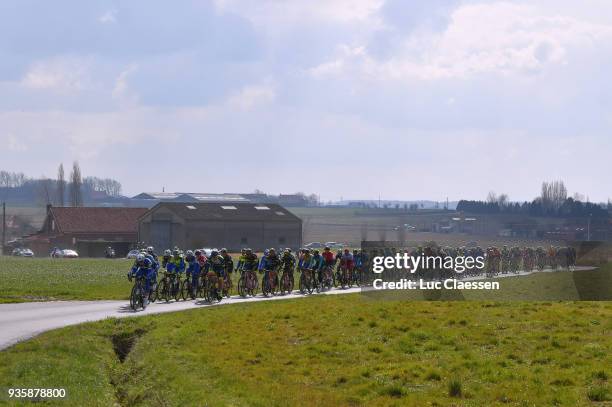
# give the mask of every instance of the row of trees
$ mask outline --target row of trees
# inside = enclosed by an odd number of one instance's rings
[[[562,181],[555,181],[551,182],[543,182],[540,195],[530,202],[516,203],[510,202],[508,196],[505,194],[498,195],[490,191],[486,201],[464,200],[458,201],[457,210],[470,213],[491,214],[505,213],[512,214],[522,214],[532,216],[582,217],[590,216],[596,218],[604,218],[608,217],[608,209],[596,204],[588,202],[582,202],[583,197],[577,194],[573,197],[568,197],[567,189]]]
[[[15,188],[20,187],[24,185],[27,178],[23,173],[19,173],[3,171],[0,171],[0,187],[9,188]]]
[[[117,181],[109,178],[105,179],[91,176],[83,178],[78,162],[74,162],[67,178],[63,164],[58,165],[57,178],[53,180],[45,177],[37,179],[27,177],[22,173],[13,173],[5,171],[0,171],[0,186],[3,190],[3,199],[25,201],[37,200],[42,204],[53,204],[57,206],[82,206],[86,198],[91,200],[96,193],[101,193],[109,197],[117,198],[121,196],[121,184]]]

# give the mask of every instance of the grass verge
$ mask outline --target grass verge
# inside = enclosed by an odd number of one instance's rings
[[[158,406],[169,405],[262,406],[309,405],[539,405],[585,405],[606,400],[610,395],[609,368],[612,364],[612,302],[480,302],[376,301],[360,295],[318,296],[306,299],[242,304],[137,318],[107,320],[52,331],[1,352],[0,387],[64,387],[69,395],[60,405],[85,405]]]

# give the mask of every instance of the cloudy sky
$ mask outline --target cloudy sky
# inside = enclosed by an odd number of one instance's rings
[[[258,188],[271,193],[300,191],[319,193],[324,200],[341,198],[432,199],[485,198],[488,191],[505,192],[514,200],[533,199],[543,180],[564,179],[570,192],[579,192],[596,201],[612,197],[612,3],[608,0],[474,1],[446,0],[353,0],[81,1],[5,0],[0,3],[0,140],[3,152],[0,168],[54,178],[58,164],[79,160],[84,174],[120,179],[126,194],[154,191],[248,192]]]

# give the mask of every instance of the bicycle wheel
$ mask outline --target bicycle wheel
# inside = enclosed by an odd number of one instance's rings
[[[300,276],[299,283],[299,290],[301,294],[306,294],[306,289],[305,276],[303,272],[302,272]]]
[[[191,286],[190,281],[191,280],[187,279],[186,280],[182,282],[181,287],[180,294],[181,292],[181,298],[185,301],[190,296],[191,292]]]
[[[137,286],[135,283],[134,286],[132,288],[130,296],[130,308],[134,311],[138,310],[137,309]]]
[[[270,293],[270,287],[269,276],[268,278],[263,280],[262,285],[262,294],[263,294],[265,298],[266,296],[267,298]]]
[[[237,287],[238,293],[242,298],[246,297],[245,282],[244,274],[243,276],[242,274],[238,281]]]
[[[170,298],[169,291],[168,282],[166,279],[162,280],[160,285],[158,289],[158,297],[160,300],[164,300],[165,302],[169,302]]]
[[[277,274],[274,278],[273,283],[272,289],[271,291],[272,295],[276,296],[279,290],[279,279]]]
[[[173,294],[172,297],[178,302],[181,297],[181,283],[182,283],[179,277],[177,276],[175,281],[174,281],[172,293]]]
[[[154,303],[158,298],[158,285],[157,281],[154,281],[153,286],[149,294],[149,301],[150,303]]]

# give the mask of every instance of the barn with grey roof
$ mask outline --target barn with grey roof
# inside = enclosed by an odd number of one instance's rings
[[[139,241],[152,245],[159,251],[176,246],[183,248],[225,247],[233,251],[248,247],[258,250],[271,247],[284,247],[299,248],[302,243],[302,222],[299,218],[280,205],[274,204],[192,202],[160,202],[140,217],[138,224]]]

